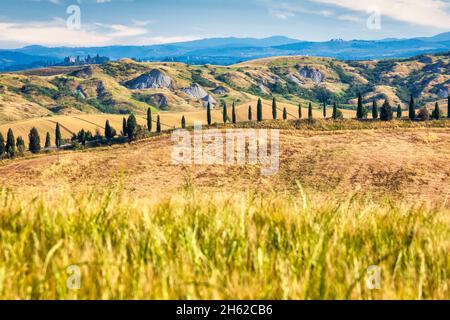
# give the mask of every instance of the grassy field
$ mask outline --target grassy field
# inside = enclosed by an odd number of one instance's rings
[[[53,195],[52,199],[37,197],[29,202],[3,190],[0,196],[0,297],[6,299],[369,299],[449,299],[450,247],[450,210],[439,207],[432,209],[389,201],[375,203],[355,197],[339,200],[313,200],[299,188],[296,197],[283,194],[262,195],[255,193],[237,194],[230,196],[214,193],[204,194],[187,186],[175,195],[155,199],[135,200],[112,191],[100,196],[94,193]],[[381,290],[366,289],[366,269],[374,264],[381,267]],[[81,268],[80,290],[67,290],[68,266]]]
[[[348,121],[338,122],[326,121],[306,122],[262,122],[261,127],[280,127],[280,172],[274,176],[262,176],[257,165],[231,166],[180,166],[171,163],[172,142],[168,134],[134,143],[101,148],[45,154],[0,162],[0,299],[366,299],[450,299],[450,188],[450,132],[448,121],[424,123],[394,122],[386,123]],[[381,269],[381,289],[369,291],[366,286],[366,269],[375,264]],[[80,290],[69,290],[66,283],[70,276],[70,266],[80,267]]]

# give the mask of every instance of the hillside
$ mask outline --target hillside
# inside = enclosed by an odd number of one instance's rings
[[[103,113],[112,114],[126,114],[132,112],[142,116],[150,105],[155,111],[184,113],[201,110],[210,102],[213,107],[218,107],[223,102],[245,105],[250,103],[259,96],[269,100],[274,96],[282,103],[293,105],[310,101],[317,105],[325,100],[330,104],[334,101],[339,101],[342,108],[352,108],[356,103],[357,93],[362,91],[365,103],[371,103],[372,99],[389,99],[392,104],[407,104],[410,94],[418,97],[421,104],[447,98],[450,92],[450,55],[422,55],[411,59],[358,62],[346,62],[333,59],[308,57],[284,57],[260,59],[227,67],[205,65],[201,66],[192,66],[180,63],[140,63],[127,59],[102,65],[68,68],[52,68],[12,73],[0,74],[0,124],[45,116],[91,114]]]

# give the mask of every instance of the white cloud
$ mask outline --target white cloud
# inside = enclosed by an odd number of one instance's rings
[[[67,45],[76,46],[93,45],[91,44],[102,45],[108,44],[113,39],[109,36],[86,30],[69,30],[65,25],[57,21],[50,23],[41,23],[33,22],[24,24],[0,22],[0,41],[19,43],[24,45],[37,44],[51,46],[63,46]]]
[[[270,15],[276,18],[284,20],[297,16],[301,14],[312,14],[327,17],[333,16],[334,12],[332,11],[323,9],[321,10],[316,10],[308,9],[298,4],[294,4],[286,2],[276,2],[272,0],[259,0],[266,6],[268,11]]]
[[[148,30],[142,27],[136,26],[136,22],[132,26],[128,26],[117,24],[111,25],[99,23],[88,25],[83,25],[83,29],[79,30],[71,30],[67,28],[64,19],[56,18],[51,22],[47,23],[39,22],[20,23],[14,22],[0,22],[0,43],[9,43],[17,45],[32,45],[57,46],[98,46],[128,44],[142,45],[161,44],[197,40],[204,37],[198,35],[176,36],[165,37],[163,36],[150,36]]]
[[[135,44],[138,45],[147,45],[166,44],[171,43],[184,42],[198,40],[205,38],[204,36],[193,35],[189,35],[187,36],[174,36],[166,37],[162,36],[150,37],[144,37],[136,40]]]
[[[378,8],[383,16],[383,15],[398,21],[404,22],[427,27],[431,27],[448,30],[450,27],[450,5],[448,1],[440,0],[363,0],[311,0],[318,3],[331,4],[354,11],[367,13],[370,8]]]
[[[338,15],[337,19],[350,22],[360,22],[364,20],[361,17],[353,15],[348,14]]]

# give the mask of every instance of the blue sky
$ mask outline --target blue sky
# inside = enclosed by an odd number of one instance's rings
[[[131,44],[142,45],[185,41],[209,37],[266,37],[274,35],[283,35],[302,40],[321,41],[334,38],[353,39],[373,39],[427,36],[450,31],[450,0],[287,0],[281,1],[269,0],[75,0],[0,0],[0,48],[11,48],[34,44],[53,46],[98,46],[118,44],[126,45]],[[80,25],[75,28],[67,28],[67,19],[73,15],[66,12],[71,4],[80,7]],[[380,16],[380,28],[369,28],[366,21],[377,21]]]

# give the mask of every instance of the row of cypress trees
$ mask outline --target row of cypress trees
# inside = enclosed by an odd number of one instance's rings
[[[387,100],[384,102],[382,109],[378,109],[377,101],[373,99],[372,108],[372,118],[377,119],[386,120],[386,117],[390,119],[390,113],[393,112]],[[416,102],[413,96],[411,94],[408,109],[408,118],[411,120],[415,120],[419,116],[423,117],[423,113],[427,113],[428,111],[424,109],[421,110],[421,114],[417,113],[417,107]],[[367,118],[368,113],[367,109],[363,104],[362,97],[360,93],[358,96],[358,102],[356,114],[357,119],[363,119]],[[435,106],[430,118],[438,120],[444,117],[440,109],[439,103],[436,101]],[[398,104],[396,111],[396,117],[399,119],[403,118],[403,111],[402,107]],[[450,95],[447,100],[448,105],[447,108],[447,116],[450,120]],[[386,116],[386,112],[388,113]]]
[[[7,158],[13,158],[17,156],[23,156],[26,150],[25,142],[22,136],[18,136],[16,140],[12,129],[10,128],[7,133],[6,143],[3,136],[0,132],[0,159]],[[39,133],[37,129],[34,126],[30,131],[28,135],[29,140],[28,147],[28,151],[33,153],[37,153],[41,151],[41,143]],[[61,128],[58,122],[55,129],[55,143],[58,148],[60,148],[62,144]],[[50,134],[48,131],[46,135],[45,145],[45,149],[51,148],[51,139]]]
[[[373,119],[379,119],[385,121],[391,121],[394,117],[394,111],[386,98],[381,108],[379,108],[376,100],[374,98],[371,110]],[[363,119],[367,118],[368,110],[363,103],[362,95],[358,93],[358,100],[356,114],[356,119]],[[408,117],[412,120],[417,119],[418,115],[416,112],[416,103],[414,97],[411,95],[409,106],[409,113]],[[431,115],[431,118],[437,120],[443,117],[439,104],[436,102],[434,110]],[[343,118],[342,112],[338,109],[336,101],[333,105],[332,119],[338,119]],[[263,121],[262,103],[261,99],[258,98],[256,120]],[[272,103],[272,117],[275,121],[278,117],[278,110],[276,98],[273,98]],[[229,122],[228,112],[226,103],[224,103],[222,111],[223,113],[223,122],[225,123]],[[208,102],[207,109],[207,123],[210,127],[212,123],[211,110],[211,106]],[[395,110],[396,118],[400,119],[403,118],[403,109],[399,104]],[[232,109],[232,117],[231,121],[234,125],[237,121],[236,116],[235,104],[233,102]],[[248,107],[248,121],[253,121],[253,111],[251,106]],[[308,110],[308,118],[313,119],[313,111],[311,102],[309,103]],[[323,117],[327,118],[327,105],[324,101],[323,106]],[[302,108],[299,104],[298,113],[298,118],[302,119]],[[286,107],[283,110],[283,119],[286,120],[288,115]],[[450,120],[450,95],[448,98],[448,117]],[[182,124],[183,129],[185,126],[185,119],[183,115]]]

